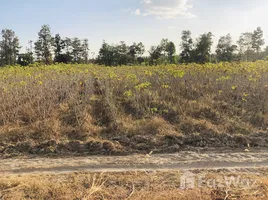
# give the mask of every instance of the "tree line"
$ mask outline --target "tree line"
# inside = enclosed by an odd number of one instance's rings
[[[177,52],[175,43],[166,39],[162,39],[159,45],[151,46],[146,56],[144,43],[139,42],[128,45],[123,41],[117,44],[109,44],[104,41],[96,58],[89,58],[89,43],[88,39],[70,38],[66,37],[62,38],[59,33],[53,36],[49,25],[43,25],[38,33],[38,38],[36,42],[30,41],[25,53],[20,53],[21,46],[19,44],[19,40],[14,31],[10,29],[5,29],[1,31],[2,38],[0,41],[0,66],[20,64],[18,65],[26,66],[35,62],[40,62],[48,65],[55,63],[95,63],[108,66],[129,65],[150,65],[188,63],[204,63],[211,62],[215,63],[220,62],[245,61],[268,60],[268,46],[262,50],[265,43],[261,26],[252,32],[242,33],[238,41],[234,44],[230,34],[220,37],[214,53],[212,52],[213,40],[214,35],[210,32],[202,34],[196,39],[192,39],[191,31],[187,30],[182,31],[181,38],[181,42],[179,45],[180,52]]]
[[[19,44],[19,40],[14,31],[9,29],[5,29],[1,31],[2,36],[2,40],[0,42],[0,66],[11,65],[20,64],[18,65],[26,66],[35,62],[41,62],[48,65],[55,63],[89,63],[89,44],[88,39],[70,38],[62,38],[59,33],[54,36],[53,37],[49,25],[43,25],[41,29],[38,33],[38,38],[36,42],[29,41],[29,45],[26,49],[26,53],[19,53],[21,48]]]

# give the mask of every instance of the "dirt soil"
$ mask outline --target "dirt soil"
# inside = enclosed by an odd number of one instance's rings
[[[174,154],[150,154],[142,155],[140,154],[128,156],[98,156],[76,157],[59,157],[55,158],[43,157],[31,157],[9,158],[1,160],[0,171],[3,174],[28,174],[44,172],[55,173],[78,172],[82,171],[95,172],[122,172],[133,171],[156,170],[181,170],[204,169],[243,169],[247,168],[251,169],[263,167],[268,167],[268,149],[253,149],[249,150],[247,149],[242,151],[240,150],[202,151],[186,151]]]
[[[266,200],[268,197],[268,149],[237,149],[235,150],[221,149],[207,151],[203,150],[193,151],[184,151],[173,154],[140,154],[124,156],[83,156],[55,157],[25,156],[1,159],[0,172],[0,199],[6,200],[35,199],[72,199],[76,200],[123,199],[143,200],[145,199],[162,200],[166,199],[191,200],[195,199],[204,200]],[[204,177],[203,185],[193,188],[181,188],[182,184],[181,180],[182,176],[187,173],[191,173],[195,178],[200,177]],[[227,184],[222,187],[217,187],[218,181],[214,187],[210,180],[222,181]],[[246,187],[242,184],[244,180],[248,181]],[[230,182],[232,177],[237,178],[232,182]]]

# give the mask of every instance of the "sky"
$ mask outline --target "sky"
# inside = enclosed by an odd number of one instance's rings
[[[201,34],[207,32],[212,32],[214,36],[214,48],[220,36],[230,33],[235,44],[241,33],[255,30],[258,26],[262,27],[268,45],[268,0],[74,0],[48,0],[44,1],[30,0],[4,0],[0,2],[1,11],[0,14],[0,29],[8,28],[14,30],[19,38],[23,50],[28,44],[29,40],[36,41],[38,32],[43,24],[49,24],[54,35],[58,33],[63,37],[69,37],[88,38],[91,51],[97,55],[103,41],[114,44],[124,40],[129,45],[135,42],[143,42],[148,50],[151,45],[158,45],[162,38],[167,38],[175,43],[178,50],[182,30],[191,30],[193,38],[197,38]]]

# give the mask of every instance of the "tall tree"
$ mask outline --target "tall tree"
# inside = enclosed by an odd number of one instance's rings
[[[233,60],[234,56],[234,52],[237,48],[237,46],[236,45],[232,45],[232,39],[230,34],[228,34],[225,36],[220,37],[217,47],[216,51],[217,55],[217,60],[220,61],[226,61],[231,62]]]
[[[152,65],[154,65],[152,64],[157,65],[160,59],[163,54],[162,55],[162,50],[161,46],[151,46],[150,51],[149,49],[150,59],[150,64]]]
[[[263,37],[263,32],[261,28],[262,27],[259,27],[253,32],[252,37],[252,47],[256,52],[258,56],[259,56],[259,55],[261,48],[265,43]]]
[[[213,36],[211,32],[207,33],[202,34],[200,37],[199,37],[195,51],[195,62],[205,64],[203,63],[210,62],[210,57],[211,49],[213,42],[212,38]]]
[[[75,39],[74,37],[71,43],[72,49],[72,50],[71,54],[73,58],[73,62],[77,63],[81,63],[82,59],[83,60],[82,56],[83,50],[81,40],[79,38],[75,37]]]
[[[72,39],[67,37],[64,39],[64,40],[66,52],[66,54],[69,54],[70,56],[72,49]]]
[[[66,40],[61,38],[62,37],[58,34],[56,34],[54,40],[54,62],[61,63],[71,63],[72,61],[72,57],[67,48]],[[67,44],[70,45],[72,44]]]
[[[139,63],[141,63],[142,59],[142,55],[143,55],[145,51],[145,47],[144,47],[143,43],[139,42],[137,45],[134,41],[133,46],[132,44],[129,48],[129,54],[132,60],[132,63],[135,64],[138,62]]]
[[[51,64],[52,62],[52,53],[53,39],[51,33],[51,31],[49,25],[43,25],[41,29],[38,34],[38,39],[35,43],[35,51],[37,58],[39,61],[43,61],[46,64]]]
[[[82,45],[82,55],[84,63],[87,64],[89,60],[89,46],[88,39],[84,39]]]
[[[54,39],[54,43],[53,47],[54,45],[54,50],[55,60],[57,60],[57,58],[61,55],[63,50],[64,50],[65,46],[65,42],[64,41],[59,34],[56,34]]]
[[[127,46],[127,44],[123,41],[122,41],[114,48],[115,52],[116,65],[127,65],[130,61],[130,57],[128,53],[129,51],[129,46]]]
[[[113,46],[110,45],[104,41],[103,42],[101,49],[100,47],[99,55],[97,59],[97,63],[104,65],[109,66],[115,65],[114,62],[115,51]]]
[[[176,52],[176,48],[174,43],[170,41],[171,42],[168,42],[166,49],[168,55],[169,61],[172,65],[173,64],[175,63],[174,56]]]
[[[166,57],[168,53],[168,49],[169,41],[166,37],[166,40],[165,38],[161,40],[160,46],[159,46],[161,50],[164,57]]]
[[[188,30],[184,30],[183,32],[182,30],[182,35],[181,39],[182,41],[180,45],[182,50],[181,54],[180,55],[180,62],[183,63],[190,63],[193,55],[192,56],[193,52],[193,39],[191,37],[191,32]]]
[[[145,47],[143,43],[141,42],[139,42],[136,46],[136,52],[138,57],[142,57],[145,52]]]
[[[252,52],[252,48],[253,44],[252,46],[253,40],[252,42],[253,34],[249,32],[244,32],[246,33],[242,33],[237,42],[237,43],[239,47],[239,51],[240,51],[239,53],[241,57],[241,60],[244,53],[246,56],[246,61],[249,61],[250,59],[250,55]]]
[[[138,62],[140,65],[143,61],[144,63],[144,58],[142,57],[145,52],[145,47],[143,43],[141,42],[139,42],[136,46],[136,54]]]
[[[17,57],[19,52],[20,47],[19,44],[19,40],[14,31],[10,29],[5,29],[1,31],[2,36],[2,40],[0,43],[0,49],[1,65],[15,65],[17,61]]]

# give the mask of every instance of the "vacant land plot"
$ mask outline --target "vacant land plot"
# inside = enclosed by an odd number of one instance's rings
[[[178,66],[174,65],[149,67],[141,66],[127,66],[111,68],[91,65],[66,65],[18,67],[6,67],[0,69],[0,151],[2,155],[35,154],[65,154],[70,153],[105,154],[126,154],[138,152],[148,153],[152,151],[157,153],[172,152],[199,147],[203,148],[218,147],[246,148],[253,147],[268,147],[268,136],[267,132],[268,124],[268,62],[256,62],[254,63],[227,63],[200,65],[195,64]]]
[[[200,65],[195,64],[185,65],[116,67],[112,68],[90,65],[65,65],[18,67],[6,67],[0,69],[0,157],[12,157],[3,161],[0,170],[0,199],[186,199],[215,200],[250,199],[267,199],[268,192],[267,168],[267,160],[268,134],[268,62],[258,62],[254,63],[227,63]],[[188,178],[194,177],[195,183],[194,188],[183,187],[185,172]],[[74,157],[74,155],[99,155],[94,157]],[[99,156],[102,155],[129,155],[124,157]],[[176,155],[167,153],[182,152]]]

